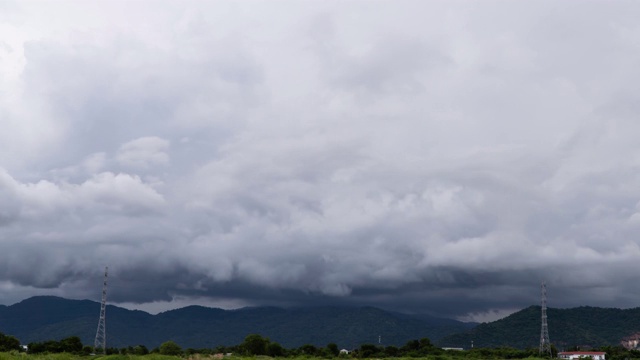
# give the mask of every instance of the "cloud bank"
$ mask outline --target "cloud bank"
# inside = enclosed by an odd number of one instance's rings
[[[639,86],[640,28],[634,15],[640,8],[636,3],[476,2],[258,2],[138,2],[131,4],[74,2],[50,4],[11,1],[0,6],[0,263],[0,302],[9,304],[39,293],[98,300],[104,265],[111,268],[110,301],[132,307],[159,310],[191,303],[228,307],[255,305],[299,306],[329,304],[364,305],[468,319],[487,319],[539,302],[539,282],[548,282],[549,306],[636,306],[640,219]]]

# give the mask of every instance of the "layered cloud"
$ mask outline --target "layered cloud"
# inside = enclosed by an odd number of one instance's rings
[[[157,310],[194,302],[213,306],[350,304],[485,320],[539,302],[539,282],[547,280],[551,306],[637,306],[634,274],[638,272],[640,213],[640,148],[637,144],[640,28],[632,15],[635,4],[465,3],[463,7],[442,2],[330,2],[303,4],[294,1],[275,4],[260,2],[181,2],[89,5],[75,2],[71,9],[20,3],[3,5],[10,16],[0,16],[0,188],[0,302],[10,303],[36,293],[98,299],[104,265],[111,267],[110,300],[129,306]]]

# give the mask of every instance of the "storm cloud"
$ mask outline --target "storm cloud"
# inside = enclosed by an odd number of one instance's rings
[[[324,1],[116,2],[69,2],[3,2],[0,10],[0,303],[10,304],[32,295],[45,294],[99,300],[103,266],[110,266],[110,302],[153,312],[193,303],[229,308],[252,305],[300,306],[330,304],[363,305],[467,319],[490,319],[539,302],[539,282],[547,281],[550,307],[592,306],[637,307],[640,245],[640,97],[640,4],[629,2]]]

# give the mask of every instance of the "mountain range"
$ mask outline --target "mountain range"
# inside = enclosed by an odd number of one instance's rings
[[[371,307],[350,308],[346,307],[325,307],[285,309],[272,307],[260,307],[226,310],[196,306],[190,306],[153,315],[142,311],[130,310],[108,304],[106,311],[107,347],[118,347],[144,345],[151,349],[171,339],[185,348],[212,348],[220,345],[227,346],[240,344],[247,335],[254,333],[264,336],[290,349],[307,344],[323,346],[333,342],[342,348],[353,348],[365,343],[388,345],[403,345],[409,340],[423,338],[437,339],[469,329],[476,324],[422,315],[409,315],[385,311]],[[49,340],[58,340],[71,336],[78,336],[84,344],[92,344],[96,333],[100,309],[100,303],[87,300],[72,300],[49,296],[40,296],[30,298],[10,306],[0,306],[0,332],[15,336],[24,344]]]
[[[640,308],[626,309],[589,307],[585,306],[567,309],[547,308],[549,338],[559,351],[577,347],[584,349],[620,345],[625,338],[636,336],[640,333]],[[531,306],[502,319],[493,322],[480,324],[473,328],[461,333],[445,336],[436,342],[442,346],[469,347],[472,341],[475,347],[488,347],[492,348],[505,346],[523,349],[528,348],[537,348],[540,342],[541,320],[541,306]]]
[[[350,349],[362,344],[403,345],[412,339],[429,338],[434,344],[444,347],[491,347],[536,348],[539,344],[540,334],[541,310],[539,306],[531,306],[497,321],[479,324],[421,315],[410,315],[386,311],[372,307],[329,307],[295,308],[258,307],[227,310],[197,306],[190,306],[153,315],[145,312],[108,305],[106,311],[107,347],[119,347],[144,345],[151,349],[168,340],[173,340],[184,348],[210,348],[240,344],[248,334],[259,334],[288,348],[295,348],[307,344],[319,346],[335,343],[340,347]],[[12,306],[0,306],[0,332],[17,337],[24,344],[49,340],[58,340],[71,336],[78,336],[84,344],[92,344],[96,332],[100,308],[100,303],[87,300],[72,300],[49,296],[31,297]],[[633,337],[640,338],[640,308],[620,309],[589,307],[579,307],[568,309],[547,308],[549,337],[559,351],[577,346],[583,349],[620,344],[623,339]]]

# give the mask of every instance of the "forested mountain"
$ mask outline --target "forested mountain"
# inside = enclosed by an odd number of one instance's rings
[[[444,336],[467,330],[474,325],[447,319],[393,313],[370,307],[357,308],[329,307],[285,309],[269,307],[246,308],[235,310],[228,310],[191,306],[154,315],[139,311],[133,311],[113,306],[107,306],[106,313],[107,347],[119,347],[141,345],[153,348],[168,340],[173,340],[185,348],[212,348],[219,345],[233,345],[241,343],[248,334],[257,333],[290,348],[308,344],[324,346],[332,342],[344,348],[352,348],[364,343],[377,343],[380,334],[383,345],[402,345],[410,340],[425,337],[436,340]],[[71,336],[79,336],[84,344],[92,344],[97,327],[100,304],[89,300],[70,300],[57,297],[43,296],[28,299],[13,305],[0,307],[0,332],[16,336],[23,343],[60,339]]]
[[[628,309],[621,309],[586,307],[578,307],[569,309],[547,309],[549,334],[551,342],[560,350],[578,346],[584,349],[590,347],[598,347],[606,345],[619,345],[624,337],[640,332],[640,308]],[[463,347],[468,348],[473,340],[474,347],[492,347],[507,346],[519,348],[539,347],[541,324],[541,308],[537,306],[531,306],[495,322],[481,324],[466,332],[452,335],[440,339],[437,343],[442,346]]]
[[[167,340],[173,340],[185,348],[212,348],[219,345],[233,345],[241,343],[248,334],[257,333],[290,348],[311,344],[322,347],[332,342],[343,348],[353,348],[365,343],[377,343],[379,334],[382,338],[382,345],[403,345],[409,340],[427,337],[440,346],[470,348],[472,340],[475,347],[495,347],[506,346],[524,349],[538,346],[540,335],[540,306],[531,306],[498,321],[478,325],[420,315],[399,314],[370,307],[355,308],[339,307],[326,307],[286,309],[270,307],[261,307],[230,310],[191,306],[154,315],[141,311],[134,311],[107,305],[107,342],[110,347],[144,345],[152,349]],[[71,300],[55,297],[34,297],[10,306],[0,306],[0,332],[16,336],[23,343],[59,339],[78,335],[85,344],[93,344],[101,304],[87,300]],[[607,345],[618,345],[623,338],[640,332],[640,308],[622,310],[606,308],[580,307],[568,309],[547,309],[550,340],[560,350],[576,346],[583,348]]]

